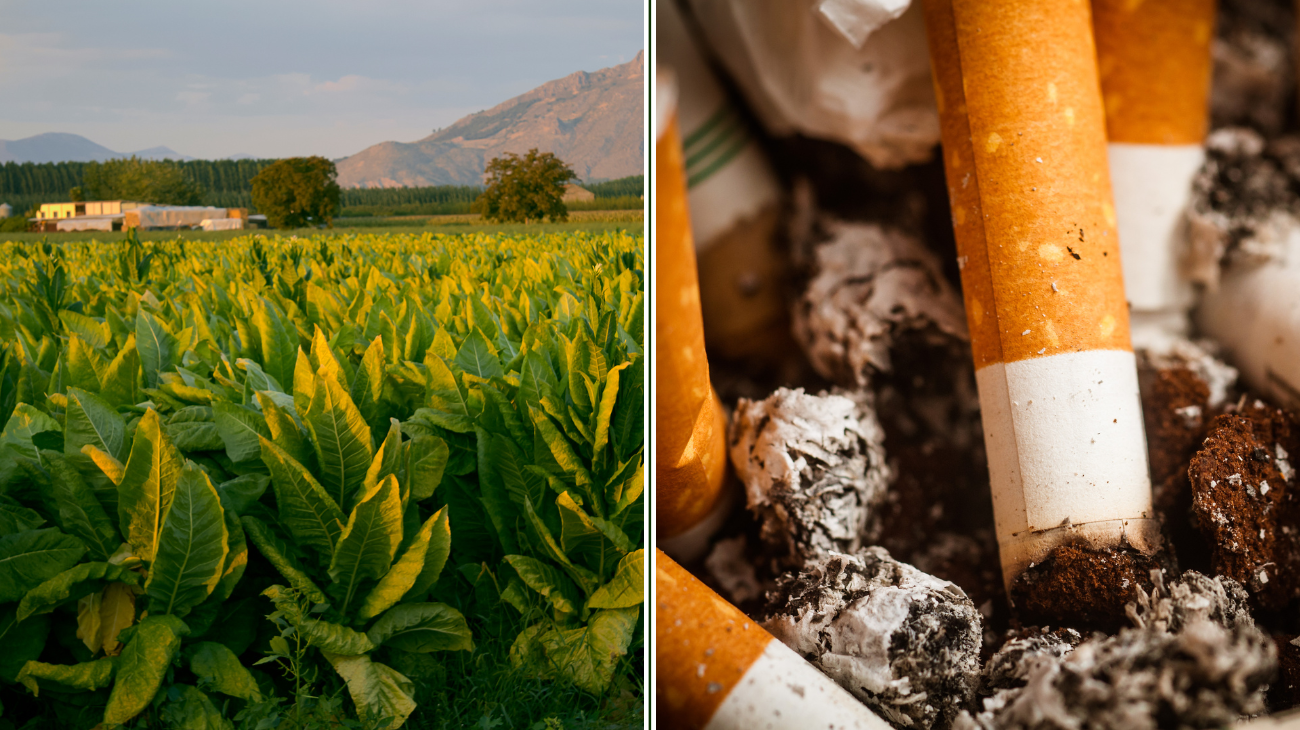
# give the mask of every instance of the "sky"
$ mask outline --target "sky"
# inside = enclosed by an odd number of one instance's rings
[[[546,82],[579,71],[594,71],[631,60],[645,46],[644,0],[230,0],[213,4],[171,0],[4,0],[0,22],[0,140],[14,140],[46,132],[76,133],[120,153],[166,145],[182,155],[211,159],[243,154],[261,157],[320,155],[336,160],[383,141],[414,142],[468,114],[488,108]]]

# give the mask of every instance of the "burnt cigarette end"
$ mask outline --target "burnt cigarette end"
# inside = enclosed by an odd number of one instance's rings
[[[1300,452],[1300,431],[1295,414],[1254,401],[1232,413],[1221,415],[1211,423],[1202,449],[1192,458],[1188,471],[1192,494],[1192,513],[1195,526],[1210,545],[1213,571],[1242,583],[1262,609],[1280,609],[1300,593],[1300,507],[1297,503],[1291,455]]]
[[[974,715],[963,714],[955,725],[964,730],[1015,730],[1037,728],[1221,727],[1264,710],[1264,694],[1278,667],[1274,642],[1254,625],[1247,607],[1247,592],[1231,578],[1210,578],[1190,570],[1166,589],[1161,571],[1154,571],[1148,582],[1153,592],[1142,591],[1129,613],[1133,625],[1114,636],[1097,635],[1070,649],[1073,636],[1039,640],[1021,639],[1009,641],[988,663],[982,681],[991,695],[982,700],[983,709]]]
[[[906,728],[947,728],[970,702],[977,687],[981,641],[981,615],[962,589],[893,559],[885,549],[873,546],[850,555],[832,554],[806,564],[802,570],[783,576],[771,594],[765,628],[895,725]]]
[[[1010,599],[1025,621],[1067,625],[1076,627],[1113,630],[1127,623],[1126,604],[1138,600],[1140,592],[1151,588],[1149,573],[1157,565],[1154,560],[1138,551],[1125,548],[1093,548],[1080,544],[1067,544],[1056,547],[1042,560],[1023,571],[1010,585]]]
[[[739,400],[730,430],[730,455],[738,476],[745,485],[749,508],[761,522],[761,538],[789,565],[798,565],[832,551],[851,552],[877,535],[880,503],[886,498],[890,475],[882,445],[884,437],[867,393],[806,394],[802,389],[779,389],[763,401]]]

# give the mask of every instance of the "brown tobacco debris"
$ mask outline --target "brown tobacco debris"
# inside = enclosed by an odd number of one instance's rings
[[[1125,609],[1127,603],[1139,600],[1140,590],[1151,591],[1150,571],[1158,566],[1154,560],[1134,551],[1119,549],[1094,549],[1076,545],[1062,545],[1051,552],[1047,558],[1024,571],[1011,586],[1011,601],[1019,610],[1022,621],[1061,624],[1076,627],[1090,627],[1112,631],[1127,624]]]
[[[1187,491],[1186,466],[1196,451],[1208,420],[1206,411],[1210,393],[1208,384],[1187,367],[1156,368],[1142,361],[1139,366],[1139,383],[1143,404],[1155,508],[1163,512],[1175,507]]]
[[[1300,705],[1300,647],[1295,642],[1300,641],[1300,636],[1293,634],[1271,634],[1277,649],[1278,663],[1278,678],[1270,684],[1268,696],[1270,706],[1275,710],[1287,709]]]
[[[1297,534],[1297,500],[1294,491],[1294,471],[1288,459],[1300,449],[1300,432],[1295,415],[1255,400],[1251,405],[1216,418],[1211,424],[1203,448],[1192,458],[1188,472],[1193,497],[1192,510],[1196,527],[1209,542],[1214,573],[1232,578],[1245,586],[1260,607],[1271,610],[1286,606],[1300,591],[1297,578],[1300,571]]]

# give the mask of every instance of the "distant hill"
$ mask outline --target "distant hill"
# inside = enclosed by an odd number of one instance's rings
[[[505,152],[523,153],[533,148],[553,153],[570,165],[583,181],[609,179],[642,174],[644,161],[644,51],[628,63],[590,73],[580,71],[543,85],[485,111],[468,116],[426,138],[411,143],[383,142],[337,162],[341,187],[389,187],[481,184],[486,161]]]
[[[143,159],[164,159],[189,160],[193,158],[182,155],[167,147],[159,146],[131,153],[116,152],[100,145],[80,135],[65,133],[45,133],[14,141],[0,140],[0,162],[31,162],[36,163],[59,162],[79,162],[102,161],[134,155]]]

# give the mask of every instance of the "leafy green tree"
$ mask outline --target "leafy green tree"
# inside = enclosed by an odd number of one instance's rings
[[[267,216],[268,223],[277,228],[295,228],[321,221],[332,228],[332,220],[340,211],[340,188],[336,181],[337,171],[333,162],[319,156],[282,159],[266,167],[252,179],[252,202],[259,212]]]
[[[507,153],[488,162],[485,171],[487,188],[474,205],[486,219],[504,222],[519,221],[526,222],[548,218],[553,222],[568,220],[568,211],[562,200],[565,183],[577,179],[577,175],[562,161],[551,153],[540,153],[535,147],[523,156]]]
[[[203,188],[189,179],[177,163],[165,160],[143,160],[132,156],[132,158],[86,163],[82,187],[83,198],[87,200],[130,200],[165,205],[197,205],[201,203],[204,192]]]

